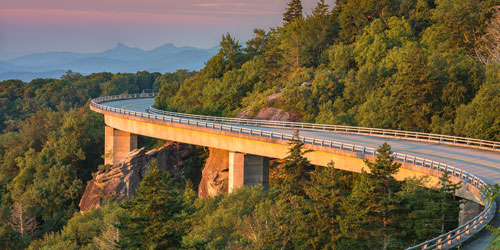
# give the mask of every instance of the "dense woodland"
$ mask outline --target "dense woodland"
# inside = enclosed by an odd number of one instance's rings
[[[389,158],[390,146],[381,144],[379,158],[375,163],[366,162],[369,173],[355,174],[327,168],[311,166],[299,140],[292,142],[289,155],[272,166],[273,177],[269,191],[260,187],[244,188],[212,198],[198,199],[192,176],[175,179],[154,168],[142,182],[136,198],[119,204],[111,200],[102,208],[79,215],[78,204],[86,183],[102,163],[104,125],[102,115],[91,112],[87,107],[91,98],[107,95],[139,92],[144,89],[154,89],[160,93],[154,105],[164,109],[185,112],[226,116],[233,116],[243,111],[257,112],[260,108],[271,106],[299,114],[303,121],[433,132],[500,141],[500,37],[498,33],[500,17],[494,15],[498,0],[339,0],[335,3],[320,1],[310,15],[304,16],[300,0],[292,0],[284,7],[283,26],[255,31],[255,36],[243,46],[228,34],[222,36],[220,52],[208,61],[200,72],[179,71],[165,74],[142,72],[131,74],[100,73],[84,76],[70,71],[60,79],[36,79],[28,83],[14,80],[0,82],[0,240],[0,249],[226,249],[400,249],[425,240],[457,226],[458,201],[453,195],[455,188],[444,175],[437,189],[423,189],[424,179],[395,180],[391,175],[400,167]],[[266,97],[281,91],[278,101],[269,102]],[[152,141],[143,139],[142,145],[153,145]],[[312,82],[311,87],[301,86],[301,82]]]
[[[253,112],[270,105],[298,114],[307,122],[351,125],[447,134],[494,140],[500,140],[500,101],[499,96],[500,70],[498,63],[499,20],[490,25],[494,11],[493,7],[500,4],[499,0],[385,0],[381,1],[363,0],[338,0],[332,11],[322,0],[309,16],[303,18],[299,1],[291,1],[289,10],[285,14],[283,26],[265,30],[255,30],[255,36],[243,46],[228,34],[222,37],[220,52],[206,63],[206,67],[184,82],[174,81],[163,84],[156,102],[157,107],[176,111],[216,115],[231,116],[248,109]],[[283,91],[277,102],[269,103],[266,97],[279,91]],[[312,82],[312,87],[300,86],[304,82]]]

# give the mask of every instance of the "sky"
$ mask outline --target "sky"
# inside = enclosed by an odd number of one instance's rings
[[[252,37],[254,28],[268,29],[282,24],[282,14],[286,8],[288,0],[122,0],[0,0],[0,60],[35,52],[58,51],[87,52],[98,52],[115,47],[117,43],[123,43],[128,46],[149,50],[170,42],[178,46],[192,46],[200,48],[208,48],[218,45],[222,35],[228,32],[242,43]],[[302,0],[305,13],[311,13],[318,0]]]

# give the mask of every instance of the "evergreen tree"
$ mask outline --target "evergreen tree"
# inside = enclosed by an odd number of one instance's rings
[[[274,228],[269,237],[279,240],[279,247],[287,249],[293,248],[296,249],[303,249],[310,246],[309,240],[311,233],[310,228],[312,219],[311,214],[306,204],[310,202],[307,198],[305,189],[309,185],[310,173],[313,168],[308,159],[303,155],[311,151],[302,149],[304,143],[301,139],[297,130],[290,143],[291,146],[287,156],[278,167],[282,179],[279,186],[280,192],[273,207],[274,211],[269,220],[273,222]]]
[[[297,18],[302,18],[303,16],[303,12],[302,14],[303,9],[302,5],[301,0],[289,0],[291,1],[287,4],[288,6],[287,11],[283,14],[283,18],[284,24],[287,24],[292,22]]]
[[[180,247],[181,239],[183,232],[181,213],[183,203],[181,194],[173,185],[168,173],[160,171],[153,162],[151,168],[151,172],[147,174],[141,182],[137,192],[137,196],[130,201],[126,201],[120,206],[125,209],[124,215],[119,216],[119,223],[117,226],[120,233],[120,238],[119,247],[122,249],[175,249]]]
[[[313,168],[308,159],[304,155],[312,150],[303,150],[304,142],[301,140],[298,129],[294,134],[293,138],[290,143],[291,147],[286,158],[285,157],[283,161],[278,167],[281,171],[281,175],[283,178],[281,183],[282,187],[282,196],[288,196],[288,197],[297,195],[302,196],[306,195],[304,190],[310,177],[309,176],[310,172]]]
[[[458,226],[458,222],[457,217],[460,210],[460,201],[455,195],[456,191],[461,188],[461,182],[457,183],[453,183],[450,179],[449,171],[445,171],[439,179],[438,201],[439,203],[439,216],[438,220],[441,231],[440,233],[442,234]]]
[[[341,215],[340,208],[341,198],[347,194],[348,190],[352,189],[352,181],[349,179],[350,175],[342,172],[334,167],[334,163],[330,162],[327,167],[316,167],[316,170],[312,172],[310,181],[305,190],[307,196],[308,202],[304,204],[307,209],[309,214],[307,223],[309,234],[309,242],[311,248],[318,249],[334,249],[340,233],[339,223],[336,218]]]
[[[400,183],[392,176],[397,173],[401,165],[400,163],[395,163],[392,154],[390,144],[384,143],[376,150],[378,155],[374,163],[365,159],[365,163],[368,167],[371,173],[363,172],[362,174],[366,182],[368,190],[368,197],[366,197],[366,207],[370,207],[370,212],[368,218],[372,227],[373,233],[383,239],[380,248],[385,250],[396,244],[392,235],[396,230],[400,216],[398,209],[398,198],[396,194],[400,189]]]
[[[329,8],[328,4],[326,4],[324,0],[319,0],[317,4],[317,5],[313,11],[313,15],[316,16],[325,16],[328,12],[328,8]]]

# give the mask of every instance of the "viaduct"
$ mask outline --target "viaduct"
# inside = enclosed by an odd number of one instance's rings
[[[481,192],[487,184],[500,183],[500,143],[491,141],[441,135],[392,130],[317,124],[216,117],[185,114],[158,110],[153,108],[155,94],[132,94],[128,95],[101,97],[91,101],[90,107],[93,111],[104,114],[105,126],[105,164],[117,164],[126,155],[137,147],[137,135],[226,150],[230,151],[229,156],[229,192],[239,187],[260,184],[268,187],[269,175],[269,158],[285,158],[288,152],[289,144],[294,130],[299,130],[306,149],[313,150],[306,155],[313,165],[325,166],[333,160],[335,168],[359,173],[365,166],[364,159],[373,160],[377,157],[375,148],[386,141],[392,146],[395,159],[403,165],[395,177],[400,180],[414,176],[426,176],[430,179],[429,186],[435,185],[443,171],[449,171],[454,182],[461,181],[462,187],[456,195],[484,206],[484,210],[479,215],[452,231],[407,249],[448,249],[456,246],[481,230],[491,221],[495,213],[496,205],[494,201],[490,202]]]

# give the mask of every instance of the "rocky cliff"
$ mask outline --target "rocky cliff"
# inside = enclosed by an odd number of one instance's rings
[[[152,161],[155,160],[159,169],[169,172],[175,178],[183,175],[183,170],[179,160],[189,154],[189,150],[185,145],[173,143],[168,143],[158,149],[156,149],[146,152],[145,148],[137,149],[131,152],[116,166],[101,169],[96,173],[94,178],[88,182],[83,196],[79,204],[81,212],[89,210],[93,207],[99,207],[104,199],[114,199],[120,201],[125,199],[129,199],[136,194],[136,189],[144,176],[150,171],[149,166]]]
[[[210,148],[210,154],[206,162],[202,172],[202,178],[198,190],[198,196],[201,198],[212,196],[212,197],[222,193],[226,193],[228,190],[228,184],[229,162],[229,151],[214,148]]]
[[[237,114],[236,118],[251,118],[268,120],[291,121],[300,121],[301,119],[300,115],[292,112],[287,112],[281,109],[276,108],[271,106],[279,101],[279,98],[284,90],[280,90],[280,91],[274,94],[267,96],[267,101],[269,102],[270,106],[261,108],[256,114],[252,114],[251,110],[248,108]]]

